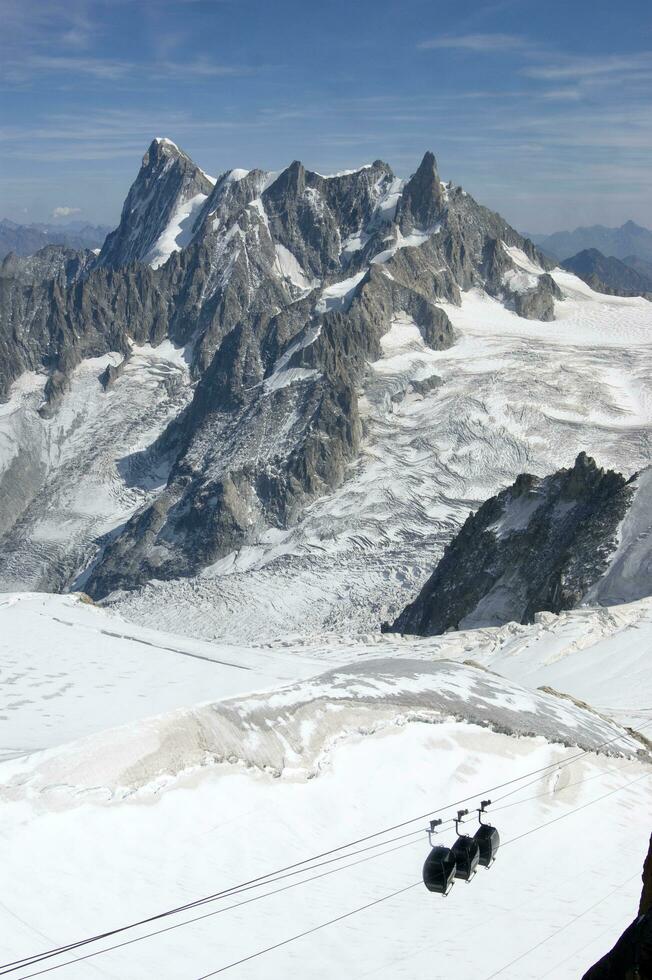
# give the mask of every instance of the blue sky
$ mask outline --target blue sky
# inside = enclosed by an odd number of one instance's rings
[[[295,158],[326,173],[383,158],[401,175],[412,173],[426,148],[435,151],[443,178],[455,180],[522,230],[547,231],[590,223],[618,224],[630,217],[652,227],[652,4],[647,0],[475,0],[171,0],[0,0],[0,215],[23,221],[84,219],[113,225],[151,137],[168,135],[212,175],[233,166],[279,169]]]

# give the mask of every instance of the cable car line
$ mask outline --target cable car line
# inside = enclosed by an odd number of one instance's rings
[[[296,874],[312,870],[320,865],[305,866],[311,862],[337,853],[409,825],[432,815],[476,799],[480,796],[520,782],[530,776],[546,773],[550,770],[569,765],[577,759],[597,751],[601,748],[621,739],[626,739],[638,743],[633,736],[623,733],[603,741],[590,749],[584,749],[565,760],[549,764],[459,800],[437,808],[360,838],[284,867],[194,901],[111,930],[96,934],[90,937],[0,965],[0,976],[8,975],[19,969],[24,969],[50,958],[127,931],[222,898],[227,898],[251,889],[274,883],[285,872]],[[352,855],[343,853],[337,860],[343,860]],[[382,841],[373,846],[381,846],[389,841]],[[651,722],[640,729],[651,727]]]
[[[256,901],[335,873],[403,848],[418,843],[417,836],[420,837],[423,831],[419,829],[361,849],[343,857],[354,856],[374,849],[385,844],[391,843],[408,838],[415,838],[394,848],[389,848],[356,861],[345,864],[318,875],[307,877],[278,889],[258,895],[244,901],[215,910],[171,926],[166,927],[96,951],[50,968],[55,969],[94,957],[105,952],[109,952],[148,938],[171,931],[181,926],[193,923],[242,906],[250,904]],[[556,791],[553,791],[500,807],[501,810],[520,803],[550,795],[554,792],[560,792],[584,782],[610,774],[614,770],[606,770],[594,776],[573,783]],[[26,969],[44,960],[71,950],[64,950],[39,959],[34,958],[29,962],[24,962],[20,965],[6,972],[14,972],[19,969]],[[344,858],[334,858],[301,870],[306,871],[314,870],[327,864],[342,860]],[[440,825],[442,829],[446,824],[455,822],[454,818],[449,818]],[[292,875],[279,876],[275,881],[282,880]],[[27,976],[36,976],[48,971],[40,971]],[[253,886],[242,890],[247,891],[260,886]]]
[[[22,980],[26,980],[93,957],[134,943],[142,939],[168,932],[180,927],[253,902],[261,898],[282,892],[296,886],[334,873],[344,868],[339,867],[323,873],[266,893],[225,908],[217,910],[139,937],[135,937],[122,943],[58,964],[54,964],[42,970],[23,976]],[[218,969],[198,979],[204,980],[273,950],[351,916],[357,913],[382,902],[414,887],[421,882],[417,882],[374,901],[303,932]],[[560,816],[535,827],[505,842],[502,846],[507,846],[581,810],[595,804],[629,786],[648,778],[652,773],[646,773],[623,785],[612,790],[607,793]],[[360,864],[386,853],[409,846],[418,841],[414,840],[377,854],[369,855],[359,861],[352,862],[344,867]],[[36,963],[22,965],[24,969]],[[415,832],[404,836],[414,836]]]
[[[650,777],[652,772],[647,772],[642,775],[617,788],[611,790],[594,800],[588,802],[579,806],[567,814],[563,814],[516,837],[511,839],[508,844],[528,836],[533,833],[550,825],[559,821],[569,815],[584,809],[627,788],[632,785]]]
[[[380,898],[311,928],[303,932],[264,949],[256,952],[209,973],[203,975],[197,980],[206,980],[234,967],[250,961],[264,954],[277,949],[306,936],[314,933],[330,925],[334,924],[406,892],[420,885],[422,881],[417,881]]]
[[[423,832],[420,828],[398,836],[316,864],[285,874],[276,877],[265,882],[261,885],[252,885],[236,890],[223,898],[229,898],[285,879],[317,869],[326,865],[338,862],[357,855],[397,841],[403,841],[407,838],[415,838],[398,847],[403,847],[417,843]],[[46,960],[63,954],[79,947],[104,938],[108,938],[115,933],[106,933],[66,947],[62,946],[42,954],[38,954],[15,961],[2,967],[0,976],[4,976],[22,969],[26,969]],[[216,915],[269,896],[288,889],[311,881],[323,876],[322,874],[302,879],[275,891],[264,893],[242,902],[221,908],[194,919],[187,920],[157,932],[165,932],[177,927],[212,915]],[[69,961],[61,966],[70,964],[131,943],[159,933],[154,932],[137,937],[133,940],[100,950],[95,953]],[[398,849],[397,847],[369,855],[361,860],[338,866],[325,874],[331,874]],[[141,925],[153,920],[144,920],[129,928]],[[451,818],[444,823],[453,823]],[[165,917],[157,915],[158,919]],[[39,974],[30,974],[34,976]]]
[[[125,947],[145,939],[169,932],[186,925],[192,924],[202,920],[252,903],[260,899],[269,897],[324,877],[384,855],[420,843],[415,839],[381,852],[322,873],[245,900],[192,918],[92,952],[72,959],[59,964],[55,964],[34,973],[23,975],[22,980],[28,980],[46,973],[93,958],[101,954]],[[26,969],[38,963],[33,962],[13,969]],[[418,831],[414,834],[423,832]]]
[[[196,980],[206,980],[230,969],[288,944],[303,937],[367,909],[397,895],[412,889],[422,882],[416,882],[366,905],[320,924],[294,936],[242,958],[216,970],[201,976]],[[611,795],[619,790],[613,790],[601,797],[582,806],[575,808],[562,816],[543,824],[505,842],[503,846],[507,846],[558,821],[579,811]],[[650,772],[619,788],[622,789],[649,776]]]
[[[485,980],[492,980],[510,967],[519,962],[535,950],[544,945],[560,933],[588,914],[630,882],[640,877],[640,871],[618,885],[611,891],[582,912],[576,915],[565,924],[509,962],[496,971],[483,979]]]
[[[521,804],[561,793],[569,789],[597,779],[601,779],[609,775],[617,774],[617,770],[613,769],[603,770],[593,775],[567,784],[558,788],[554,787],[542,793],[511,802],[497,807],[492,804],[492,812],[494,813],[502,811]],[[526,785],[533,785],[534,782]],[[504,796],[499,799],[504,799]]]

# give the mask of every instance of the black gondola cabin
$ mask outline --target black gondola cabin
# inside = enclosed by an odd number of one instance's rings
[[[447,895],[454,882],[456,874],[456,862],[450,848],[442,846],[434,846],[423,865],[423,880],[426,887],[429,891]]]

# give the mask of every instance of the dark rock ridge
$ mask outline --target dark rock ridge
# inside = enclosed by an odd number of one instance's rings
[[[642,874],[643,886],[637,917],[625,931],[611,951],[608,953],[585,974],[582,980],[652,980],[652,836]]]
[[[514,307],[517,302],[504,277],[519,270],[506,249],[514,246],[543,270],[550,266],[532,244],[459,188],[440,182],[434,156],[428,152],[411,180],[402,183],[381,160],[353,173],[326,178],[295,162],[277,176],[260,171],[228,171],[213,183],[178,147],[166,140],[154,140],[126,200],[119,227],[109,235],[99,257],[70,265],[60,261],[49,278],[36,271],[0,278],[0,397],[7,397],[11,382],[25,370],[47,370],[45,415],[55,413],[75,367],[82,359],[115,351],[127,359],[134,343],[158,345],[165,338],[185,348],[195,389],[191,402],[148,450],[149,456],[174,460],[167,483],[155,502],[136,512],[121,530],[103,540],[83,588],[96,599],[120,588],[134,588],[149,578],[189,575],[258,537],[269,527],[283,527],[295,520],[304,502],[340,483],[361,442],[357,397],[369,362],[382,355],[380,341],[398,312],[413,316],[427,345],[442,350],[455,341],[451,324],[438,302],[460,303],[460,289],[480,286]],[[552,316],[555,284],[544,272],[518,294],[521,315]],[[120,368],[103,372],[101,385],[116,391],[121,382]],[[6,552],[13,548],[11,532],[2,541]]]
[[[558,612],[576,606],[594,583],[603,575],[616,544],[618,528],[635,495],[632,483],[619,474],[599,468],[593,459],[581,452],[572,468],[560,470],[545,479],[522,473],[511,487],[486,501],[466,522],[446,549],[442,559],[414,602],[409,604],[387,631],[421,635],[436,635],[451,629],[500,625],[509,621],[529,623],[538,611]]]
[[[652,299],[652,280],[627,264],[614,257],[606,257],[596,249],[587,249],[563,261],[562,266],[581,278],[597,292],[622,296],[645,296]]]

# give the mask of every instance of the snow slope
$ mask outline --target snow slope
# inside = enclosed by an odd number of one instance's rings
[[[174,252],[182,249],[192,241],[193,229],[203,205],[209,195],[199,193],[179,204],[166,227],[143,259],[143,261],[155,269],[164,264]]]
[[[140,627],[81,600],[75,595],[61,596],[34,594],[0,594],[0,758],[49,747],[114,726],[213,697],[225,697],[321,672],[324,662],[295,650],[287,654],[281,649],[271,656],[266,650],[216,645]]]
[[[13,886],[0,906],[4,961],[160,912],[407,820],[409,824],[370,842],[385,845],[358,855],[350,848],[316,873],[326,876],[286,889],[296,877],[164,921],[158,928],[244,902],[241,906],[61,970],[60,976],[195,978],[400,889],[402,895],[234,969],[233,976],[269,980],[303,974],[320,980],[337,976],[485,980],[524,953],[524,958],[503,974],[508,978],[575,978],[619,933],[634,909],[652,799],[649,764],[630,756],[583,755],[539,737],[516,737],[447,716],[452,704],[472,706],[478,691],[484,691],[484,724],[514,719],[533,696],[475,668],[439,664],[433,674],[405,663],[398,671],[381,660],[269,693],[215,704],[216,718],[239,720],[240,734],[231,733],[231,761],[193,757],[186,751],[198,714],[194,710],[113,731],[0,766],[0,861]],[[474,806],[490,790],[503,843],[496,865],[469,885],[458,882],[446,902],[422,889],[419,872],[427,850],[422,815],[440,806],[446,819],[467,795]],[[543,696],[535,712],[544,725],[564,715],[580,741],[589,733],[618,731],[576,706]],[[353,728],[335,693],[341,683],[340,697],[375,703],[375,724],[367,711]],[[429,688],[428,676],[445,681],[431,685],[432,695],[445,698],[434,717],[415,711],[415,695]],[[287,744],[282,768],[259,764],[269,741]],[[322,744],[309,771],[303,766],[317,733]],[[605,861],[604,825],[616,860]],[[615,742],[609,747],[634,752],[635,743]],[[184,771],[170,766],[175,751]],[[442,840],[454,839],[449,821]],[[393,704],[395,718],[382,717]],[[281,887],[278,894],[250,902]],[[532,955],[528,948],[547,939]]]
[[[489,980],[497,971],[508,980],[575,980],[618,936],[635,910],[652,803],[652,765],[645,744],[619,727],[631,721],[650,735],[652,598],[616,607],[540,616],[535,624],[454,633],[426,639],[350,634],[238,647],[201,642],[136,626],[77,598],[28,594],[4,596],[0,608],[0,674],[12,703],[1,708],[3,760],[0,764],[0,862],[12,888],[0,901],[1,963],[146,917],[399,824],[360,845],[326,857],[329,863],[115,937],[130,944],[78,963],[73,960],[98,946],[46,962],[63,977],[193,979],[373,902],[377,905],[232,969],[235,978],[278,980],[298,974],[328,980],[334,976]],[[442,808],[444,843],[455,838],[450,820],[461,804],[473,807],[488,796],[503,843],[495,866],[467,885],[459,881],[446,901],[425,891],[419,879],[428,844],[423,829],[427,813]],[[599,713],[556,695],[534,690],[541,682],[596,702]],[[166,930],[139,943],[129,941],[154,929]],[[42,965],[11,974],[25,979]]]

